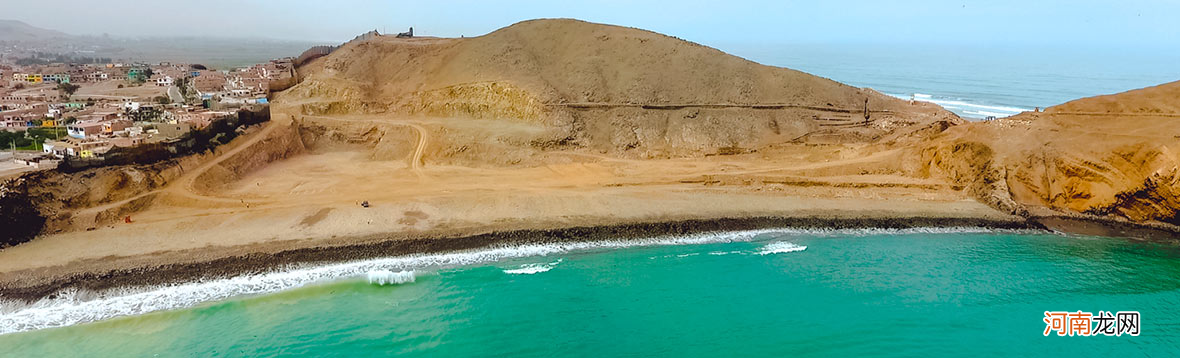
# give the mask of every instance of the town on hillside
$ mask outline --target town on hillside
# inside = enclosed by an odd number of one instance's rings
[[[233,113],[243,107],[267,103],[267,95],[271,81],[286,81],[293,73],[292,58],[276,59],[244,68],[216,69],[199,64],[161,62],[157,63],[119,62],[108,59],[57,57],[52,62],[37,58],[17,58],[8,54],[0,57],[0,143],[4,147],[0,159],[0,177],[26,171],[54,168],[63,160],[101,158],[114,148],[136,146],[179,138],[191,131],[203,129],[216,119]]]

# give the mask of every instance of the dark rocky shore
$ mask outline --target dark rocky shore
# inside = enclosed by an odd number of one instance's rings
[[[911,217],[889,218],[781,217],[759,217],[638,223],[600,226],[587,226],[538,230],[508,230],[473,235],[437,236],[406,236],[394,235],[356,240],[361,243],[299,248],[270,252],[259,252],[186,263],[139,267],[106,271],[43,277],[31,280],[0,280],[0,298],[30,302],[55,295],[58,291],[71,288],[98,291],[114,288],[151,286],[266,272],[297,264],[319,264],[416,254],[427,254],[511,245],[639,239],[661,236],[680,236],[700,233],[778,228],[811,229],[860,229],[869,228],[888,229],[965,227],[970,228],[1043,230],[1075,234],[1117,237],[1180,244],[1180,233],[1173,227],[1147,225],[1077,216],[1042,216],[1025,220],[1016,218],[1010,219]]]
[[[151,286],[266,272],[294,264],[330,263],[414,254],[424,254],[477,249],[503,245],[534,244],[636,239],[660,236],[672,236],[711,232],[781,228],[816,229],[843,229],[876,228],[886,229],[971,227],[995,229],[1044,229],[1041,225],[1031,221],[960,218],[819,218],[753,217],[626,224],[620,225],[575,227],[555,229],[502,231],[466,236],[440,237],[397,237],[393,235],[362,243],[292,249],[269,253],[253,253],[190,263],[163,265],[47,277],[35,282],[8,279],[0,283],[0,298],[28,302],[51,296],[64,289],[73,288],[97,291],[121,287]]]

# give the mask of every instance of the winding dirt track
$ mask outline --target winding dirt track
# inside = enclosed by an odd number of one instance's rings
[[[426,176],[422,171],[424,151],[429,141],[429,134],[425,127],[413,122],[383,120],[371,119],[348,119],[332,117],[318,116],[303,116],[307,118],[358,123],[370,123],[380,125],[407,126],[417,131],[418,135],[418,140],[417,145],[410,159],[410,166],[417,176],[424,179]]]
[[[186,172],[180,177],[160,189],[147,192],[122,200],[98,206],[78,210],[76,217],[81,218],[95,218],[98,214],[108,210],[114,209],[145,197],[165,193],[180,195],[188,199],[225,203],[240,204],[245,202],[244,200],[204,195],[197,192],[194,187],[195,180],[202,174],[227,159],[243,151],[252,145],[264,139],[277,125],[273,123],[266,123],[260,131],[248,135],[245,141],[238,143],[232,143],[232,149],[221,153],[211,160],[192,170]],[[258,204],[253,202],[249,203]]]
[[[193,200],[223,204],[258,206],[269,203],[268,201],[250,200],[235,198],[220,197],[200,192],[195,186],[196,181],[203,174],[230,158],[241,153],[259,142],[267,139],[272,131],[283,124],[271,122],[264,125],[261,131],[247,135],[244,141],[230,144],[230,149],[219,153],[213,158],[194,169],[185,171],[181,176],[162,188],[139,194],[129,198],[93,207],[78,210],[77,217],[82,218],[97,218],[97,214],[126,205],[136,200],[155,195],[164,194],[177,195],[187,200]],[[426,128],[417,123],[383,120],[361,120],[316,116],[304,116],[310,118],[338,121],[370,123],[378,125],[406,126],[414,129],[419,134],[415,149],[410,158],[410,169],[421,179],[427,178],[422,169],[425,149],[429,142],[429,135]]]
[[[207,200],[212,199],[216,201],[220,201],[238,203],[242,200],[208,196],[199,194],[194,187],[196,179],[213,167],[234,156],[242,152],[253,145],[267,138],[269,134],[279,125],[272,122],[264,125],[262,130],[249,136],[244,142],[234,144],[233,148],[217,155],[217,157],[186,173],[176,180],[175,184],[168,185],[165,189],[191,198],[202,200]]]

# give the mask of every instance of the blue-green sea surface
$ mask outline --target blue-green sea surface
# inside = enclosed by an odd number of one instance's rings
[[[794,356],[1177,356],[1180,348],[1180,250],[1170,246],[1119,239],[1027,233],[850,232],[832,233],[762,233],[750,239],[728,242],[576,250],[465,265],[417,269],[414,282],[380,285],[361,277],[333,280],[263,295],[253,295],[89,323],[0,335],[0,357],[235,357],[310,356],[333,357],[390,356],[413,357]],[[1113,337],[1045,337],[1044,311],[1140,311],[1141,335]]]

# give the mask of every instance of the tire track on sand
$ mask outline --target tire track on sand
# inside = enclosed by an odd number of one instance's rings
[[[231,143],[232,148],[219,154],[214,158],[199,166],[194,170],[186,172],[176,179],[161,188],[143,193],[121,200],[75,211],[74,217],[96,219],[99,213],[120,207],[136,200],[150,196],[165,193],[174,194],[193,200],[239,205],[247,201],[240,199],[227,198],[205,195],[197,192],[194,186],[195,181],[200,175],[229,158],[241,152],[262,140],[279,125],[275,123],[266,123],[260,131],[247,135],[246,141],[239,143]],[[248,204],[255,205],[260,203],[252,201]]]
[[[303,116],[306,118],[358,123],[369,123],[379,125],[406,126],[412,128],[418,132],[418,140],[414,151],[410,160],[410,168],[419,178],[423,179],[427,177],[422,171],[424,151],[429,142],[429,136],[426,128],[416,123],[376,119],[350,119],[320,116]]]

